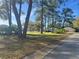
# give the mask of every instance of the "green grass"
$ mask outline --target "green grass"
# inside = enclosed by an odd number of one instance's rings
[[[43,34],[42,34],[39,32],[35,32],[37,31],[33,32],[27,32],[27,34],[34,35],[61,35],[63,34],[59,34],[50,32],[43,32]]]

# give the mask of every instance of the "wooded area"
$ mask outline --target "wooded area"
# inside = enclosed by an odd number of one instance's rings
[[[3,43],[0,43],[0,44],[4,45],[0,48],[5,52],[1,52],[0,55],[1,58],[2,56],[2,59],[19,59],[26,55],[27,53],[27,55],[38,50],[40,50],[45,47],[45,49],[47,49],[46,47],[51,48],[51,45],[55,45],[59,43],[60,41],[61,43],[61,40],[65,38],[69,35],[74,32],[79,32],[79,19],[74,13],[73,9],[68,7],[65,7],[66,3],[70,0],[0,0],[0,20],[7,21],[8,21],[8,25],[6,24],[1,24],[0,27],[0,41]],[[7,52],[9,54],[4,54]],[[12,53],[10,52],[14,52],[14,54]],[[63,6],[63,8],[60,7]],[[2,47],[6,46],[5,47],[5,48]],[[24,15],[24,19],[23,17]],[[14,22],[16,23],[13,23]]]

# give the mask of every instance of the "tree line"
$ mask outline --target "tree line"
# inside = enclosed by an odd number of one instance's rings
[[[36,8],[35,14],[36,16],[36,21],[35,19],[37,27],[39,28],[38,31],[40,31],[42,34],[45,28],[46,30],[47,26],[48,28],[52,28],[53,31],[53,27],[59,27],[64,28],[64,26],[66,22],[72,25],[72,20],[70,19],[74,19],[74,16],[72,15],[73,13],[72,9],[68,8],[63,8],[62,12],[61,12],[57,9],[60,8],[61,4],[63,4],[67,1],[63,0],[2,0],[1,3],[2,3],[0,7],[0,17],[3,19],[7,19],[9,24],[9,30],[10,28],[9,33],[10,35],[12,32],[12,13],[14,13],[17,24],[17,29],[18,27],[17,32],[18,37],[22,38],[26,38],[27,34],[26,36],[28,29],[29,21],[32,9],[34,8],[32,7]],[[24,6],[21,6],[25,3],[26,3],[26,7],[28,3],[28,7],[27,10],[24,10],[28,12],[26,14],[24,13],[26,15],[24,25],[23,23],[23,27],[22,28],[21,20],[22,12],[23,14],[22,7]],[[19,7],[18,9],[17,5],[18,3]],[[59,26],[60,21],[61,23]]]

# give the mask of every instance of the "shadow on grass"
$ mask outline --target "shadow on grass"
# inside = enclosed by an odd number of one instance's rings
[[[28,35],[30,40],[38,41],[43,42],[47,42],[51,44],[57,44],[57,43],[62,41],[59,41],[65,38],[65,36],[63,35]]]
[[[55,45],[61,42],[62,41],[60,41],[63,36],[64,35],[28,35],[28,38],[23,41],[19,41],[19,38],[17,36],[13,35],[11,36],[0,36],[0,57],[2,57],[2,59],[18,59],[25,55],[29,55],[33,53],[38,50],[40,50],[45,47],[50,48],[48,46],[52,44],[53,45]],[[1,47],[2,44],[3,47]]]

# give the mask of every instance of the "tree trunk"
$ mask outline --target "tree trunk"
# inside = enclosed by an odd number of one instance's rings
[[[50,22],[49,17],[48,18],[48,31],[49,29]]]
[[[13,12],[14,12],[17,23],[18,27],[18,36],[21,37],[22,37],[22,28],[20,19],[20,15],[19,17],[20,13],[19,15],[16,7],[16,3],[15,0],[12,0],[12,2]]]
[[[20,4],[19,11],[19,20],[21,17],[21,12],[22,4],[22,0],[20,0]]]
[[[64,18],[62,22],[62,28],[64,28],[64,26],[66,19]]]
[[[10,4],[9,11],[9,22],[10,34],[12,33],[11,24],[12,26],[11,17],[11,0],[10,0]]]
[[[52,33],[54,28],[53,25],[54,21],[52,17]]]
[[[42,4],[41,7],[42,5],[42,9],[41,20],[41,34],[43,34],[43,0],[42,0]]]
[[[6,9],[8,17],[9,29],[9,33],[10,35],[12,31],[11,30],[11,23],[12,25],[11,18],[11,0],[9,0],[9,2],[8,4],[8,0],[5,0]]]
[[[27,31],[28,27],[29,20],[32,8],[32,0],[29,0],[29,4],[27,14],[25,21],[23,32],[23,37],[26,38]]]
[[[45,17],[45,32],[47,28],[46,25],[46,15]]]

